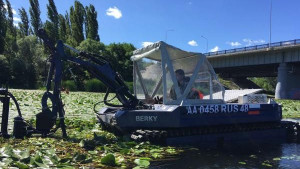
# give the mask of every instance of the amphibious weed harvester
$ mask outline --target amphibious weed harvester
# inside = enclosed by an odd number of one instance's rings
[[[134,51],[132,59],[134,66],[133,74],[134,78],[134,96],[149,107],[148,109],[140,109],[136,108],[132,109],[120,108],[104,108],[98,113],[97,117],[104,128],[113,132],[122,134],[129,133],[134,140],[145,140],[156,141],[171,144],[200,144],[204,143],[215,144],[222,144],[227,141],[232,141],[274,138],[286,138],[287,133],[294,133],[297,127],[299,132],[299,123],[282,121],[282,107],[272,100],[268,101],[266,95],[261,95],[257,94],[240,96],[238,103],[225,103],[224,98],[225,90],[218,80],[218,78],[205,55],[198,53],[193,53],[184,51],[163,42],[158,42],[144,48]],[[187,79],[185,88],[180,87],[177,77],[176,70],[184,70]],[[172,91],[175,92],[177,97],[172,97]],[[193,94],[200,95],[194,98]]]
[[[121,77],[104,57],[79,51],[59,41],[56,46],[47,36],[44,30],[39,30],[39,36],[51,52],[49,59],[51,63],[48,76],[46,90],[42,98],[42,112],[37,115],[36,128],[29,126],[20,115],[14,119],[14,137],[21,137],[28,136],[34,133],[39,133],[46,136],[61,127],[63,136],[67,136],[66,127],[64,121],[63,101],[61,99],[61,86],[63,62],[71,62],[87,70],[106,85],[108,89],[103,101],[108,107],[103,108],[97,113],[97,117],[103,129],[107,130],[119,135],[129,135],[133,140],[142,141],[151,141],[169,144],[200,144],[205,142],[221,144],[227,141],[238,140],[244,140],[259,137],[269,137],[286,138],[287,134],[299,133],[299,124],[295,122],[285,122],[281,121],[282,115],[281,106],[274,101],[268,101],[264,95],[246,95],[241,97],[239,103],[225,103],[224,98],[225,91],[208,60],[203,54],[187,52],[162,42],[158,42],[141,49],[135,51],[131,58],[133,62],[134,94],[131,94]],[[8,117],[8,90],[1,89],[0,95],[5,107],[3,111],[4,117]],[[185,72],[185,86],[181,87],[177,80],[175,70],[181,70]],[[107,99],[110,92],[115,94],[121,105],[112,105]],[[64,48],[68,48],[77,53],[77,57],[69,56],[64,52]],[[2,126],[2,134],[7,135],[6,128]],[[7,124],[7,118],[2,118],[2,124]],[[58,116],[59,125],[53,129]],[[50,99],[53,104],[50,108],[47,103]],[[170,95],[171,90],[176,97]],[[51,93],[51,85],[53,85],[53,90]]]

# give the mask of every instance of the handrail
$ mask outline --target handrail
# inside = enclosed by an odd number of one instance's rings
[[[294,39],[296,40],[283,41],[271,43],[258,45],[252,46],[248,46],[240,48],[231,49],[218,51],[214,52],[208,52],[203,54],[207,56],[212,56],[226,54],[230,54],[239,52],[248,51],[252,51],[264,49],[268,48],[272,47],[270,48],[285,46],[292,46],[298,44],[300,44],[300,39]]]

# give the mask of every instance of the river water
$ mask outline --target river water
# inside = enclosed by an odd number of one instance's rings
[[[290,142],[291,143],[285,142],[270,141],[270,142],[262,144],[231,145],[227,147],[219,148],[195,147],[185,148],[184,147],[185,151],[179,155],[165,160],[156,161],[152,162],[150,168],[153,169],[194,169],[217,168],[229,168],[227,169],[236,168],[272,168],[300,169],[300,143]]]
[[[216,168],[291,168],[300,169],[300,144],[292,143],[284,143],[280,145],[276,144],[274,145],[270,144],[263,147],[248,147],[246,146],[242,148],[240,147],[236,149],[199,149],[193,148],[186,150],[180,156],[161,161],[152,162],[150,168],[155,169],[179,169]]]

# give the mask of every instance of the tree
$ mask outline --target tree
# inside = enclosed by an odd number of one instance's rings
[[[30,4],[31,8],[30,6],[29,12],[31,17],[31,24],[33,28],[34,33],[37,35],[38,29],[42,27],[42,22],[40,18],[40,13],[41,13],[40,11],[39,4],[38,0],[29,0]]]
[[[0,76],[0,88],[3,84],[7,84],[7,83],[10,78],[10,71],[9,64],[6,58],[7,57],[5,57],[2,55],[0,55],[0,73],[1,71]]]
[[[16,60],[19,61],[15,64],[20,64],[19,62],[20,60],[24,63],[25,69],[21,71],[25,72],[23,76],[27,77],[25,82],[24,80],[24,86],[22,87],[29,88],[33,88],[37,82],[39,82],[44,81],[47,75],[47,65],[46,67],[47,54],[45,54],[45,51],[43,45],[39,43],[38,38],[35,36],[27,36],[23,38],[17,40],[18,47],[19,49],[16,55]],[[18,83],[19,79],[18,78],[22,78],[20,79],[21,81],[23,77],[19,76],[13,81]],[[20,68],[16,68],[17,72]],[[19,72],[17,75],[21,74],[19,70]],[[30,79],[32,80],[27,80]]]
[[[82,41],[78,47],[76,47],[78,50],[83,51],[90,53],[101,55],[102,55],[102,53],[105,49],[105,45],[102,43],[101,42],[90,39],[85,39],[87,40]]]
[[[132,63],[130,59],[135,48],[132,44],[126,43],[119,44],[121,43],[115,44],[117,43],[113,43],[106,46],[106,51],[105,49],[104,55],[110,62],[115,70],[121,74],[125,81],[132,81],[132,72],[133,68]]]
[[[66,12],[65,17],[66,32],[66,35],[71,35],[72,34],[71,29],[70,18],[68,12]]]
[[[59,25],[58,29],[59,39],[64,41],[65,43],[66,39],[66,34],[67,36],[66,30],[67,32],[66,20],[64,16],[60,14],[59,17]]]
[[[76,41],[77,43],[77,45],[84,40],[83,27],[85,15],[85,10],[83,6],[80,2],[76,0],[75,3],[75,8],[72,6],[70,9],[70,19],[71,23],[72,35]]]
[[[26,70],[27,80],[27,84],[26,88],[33,89],[35,89],[37,85],[37,77],[36,68],[33,63],[28,63],[30,64],[26,65]]]
[[[10,2],[7,0],[6,1],[8,15],[7,20],[7,29],[5,39],[5,55],[8,59],[9,63],[11,63],[11,59],[15,57],[15,52],[17,51],[16,38],[16,29],[13,24],[13,14]]]
[[[14,31],[13,18],[13,14],[10,2],[7,0],[6,1],[8,15],[8,19],[7,17],[8,24],[7,25],[9,32],[10,30],[12,34],[13,33],[16,31]]]
[[[22,7],[23,8],[19,9],[19,13],[21,20],[21,22],[19,22],[19,27],[21,32],[21,36],[28,36],[29,34],[29,24],[28,15],[25,9]]]
[[[0,0],[0,54],[2,54],[3,53],[5,48],[4,46],[5,42],[6,30],[7,29],[6,26],[6,9],[4,8],[4,4],[3,0]]]
[[[66,12],[65,17],[66,32],[66,36],[65,39],[66,43],[74,47],[78,46],[78,44],[74,37],[72,36],[72,32],[70,20],[70,16],[69,16],[68,12]],[[69,52],[68,54],[70,54]]]
[[[101,42],[90,39],[85,39],[87,40],[82,41],[78,47],[75,48],[81,51],[84,51],[89,53],[101,55],[102,53],[105,49],[105,45],[102,43]],[[84,85],[78,82],[83,82],[83,81],[88,79],[93,78],[87,71],[81,68],[75,67],[72,64],[71,68],[72,67],[74,74],[76,74],[78,80],[76,81],[77,89],[79,86],[79,89],[81,85]],[[70,74],[69,77],[70,79]]]
[[[59,19],[57,10],[55,5],[54,0],[49,0],[49,5],[47,5],[47,11],[48,9],[47,15],[48,13],[48,18],[50,19],[52,26],[51,25],[51,30],[48,30],[52,32],[52,36],[49,36],[56,42],[58,40],[59,36],[58,31]],[[48,25],[49,27],[49,22]]]
[[[86,21],[87,25],[86,30],[86,34],[87,38],[92,39],[97,41],[101,41],[100,40],[98,33],[98,29],[97,12],[96,13],[95,9],[93,5],[88,6],[90,7],[86,7]]]
[[[56,29],[54,24],[51,22],[47,20],[44,25],[44,28],[49,38],[52,39],[53,42],[56,42],[58,38],[56,38],[57,35],[54,30]]]

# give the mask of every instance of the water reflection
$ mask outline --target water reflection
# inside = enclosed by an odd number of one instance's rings
[[[152,162],[150,168],[154,169],[158,169],[162,168],[167,169],[174,169],[191,168],[189,169],[204,168],[300,168],[300,144],[292,143],[275,144],[271,143],[273,144],[255,145],[250,146],[246,145],[242,147],[240,146],[233,148],[234,147],[219,149],[197,148],[193,148],[187,149],[184,153],[177,157],[163,161]]]
[[[255,143],[254,140],[249,140],[243,144],[230,144],[222,148],[207,148],[207,146],[204,146],[196,148],[186,148],[184,152],[180,155],[176,157],[167,159],[162,161],[152,161],[150,168],[155,169],[193,169],[218,168],[226,168],[230,169],[235,168],[281,168],[296,169],[300,168],[300,143],[288,143],[269,138],[268,140],[264,139],[263,143]],[[300,121],[299,118],[295,120]]]

